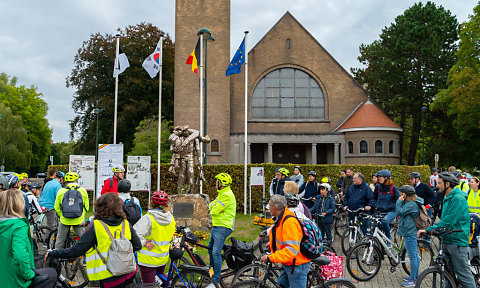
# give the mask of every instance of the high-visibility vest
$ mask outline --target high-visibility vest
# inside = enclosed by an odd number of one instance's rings
[[[468,200],[467,198],[469,212],[472,213],[480,213],[480,190],[478,191],[477,192],[476,199],[475,197],[475,193],[471,188],[468,192]]]
[[[165,265],[168,261],[170,244],[173,236],[175,232],[176,223],[174,219],[166,226],[158,224],[157,222],[151,214],[147,213],[151,220],[151,228],[150,235],[145,237],[146,240],[150,240],[155,245],[155,249],[149,250],[143,245],[141,250],[137,252],[137,257],[139,265],[147,266],[148,267]]]
[[[93,281],[106,279],[114,276],[108,269],[93,246],[86,254],[86,268],[89,280]],[[97,243],[97,249],[102,255],[107,262],[108,259],[108,251],[110,247],[112,241],[106,231],[102,224],[98,220],[94,220],[94,227]],[[117,226],[107,226],[111,233],[115,237],[120,237],[122,229],[122,223]],[[126,222],[125,224],[125,232],[124,237],[131,241],[131,233],[130,226],[127,220],[122,220]]]

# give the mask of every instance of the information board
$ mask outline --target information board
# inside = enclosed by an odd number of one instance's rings
[[[131,183],[131,191],[150,191],[151,177],[150,169],[151,161],[151,156],[127,156],[127,172],[126,177]]]
[[[250,184],[252,186],[263,186],[264,184],[264,167],[251,167]]]
[[[124,165],[123,158],[123,144],[100,144],[98,148],[98,162],[97,166],[98,171],[97,188],[96,194],[98,199],[101,193],[100,193],[104,183],[106,179],[113,176],[112,168],[117,165]]]
[[[78,182],[81,186],[87,190],[93,191],[95,187],[95,155],[70,155],[69,162],[69,172],[76,172],[79,176]]]

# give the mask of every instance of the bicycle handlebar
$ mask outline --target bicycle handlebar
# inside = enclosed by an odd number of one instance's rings
[[[359,208],[355,210],[353,210],[347,209],[348,212],[353,213],[357,213],[363,211],[365,211],[365,208]]]

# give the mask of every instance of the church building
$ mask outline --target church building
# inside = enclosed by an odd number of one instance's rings
[[[248,150],[248,163],[343,164],[400,164],[399,149],[400,128],[369,98],[367,93],[355,80],[301,24],[291,13],[286,12],[262,39],[248,51]],[[207,98],[206,133],[213,140],[206,146],[207,164],[223,163],[238,164],[244,161],[244,116],[245,74],[242,66],[242,73],[225,77],[225,70],[230,62],[230,0],[176,0],[175,31],[175,68],[174,125],[186,125],[199,130],[199,78],[185,62],[197,42],[197,31],[204,27],[208,28],[215,37],[215,41],[205,40],[207,45],[206,74]]]

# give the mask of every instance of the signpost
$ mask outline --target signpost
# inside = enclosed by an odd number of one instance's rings
[[[263,199],[265,199],[265,182],[264,173],[265,175],[264,167],[251,167],[250,179],[249,192],[250,205],[250,209],[249,211],[251,216],[252,205],[251,194],[252,196],[251,187],[254,186],[262,186],[263,188]],[[265,211],[262,212],[265,213]]]

